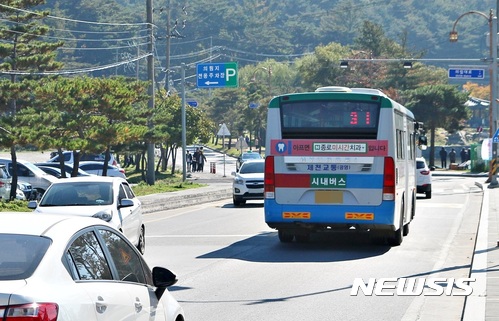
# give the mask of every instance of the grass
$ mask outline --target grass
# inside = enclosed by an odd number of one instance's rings
[[[125,169],[128,182],[133,185],[133,191],[137,196],[141,196],[159,193],[179,191],[182,190],[202,187],[207,185],[205,184],[201,184],[188,181],[182,181],[182,172],[176,171],[172,176],[171,169],[166,172],[155,172],[155,185],[148,185],[143,179],[141,173],[131,169]]]

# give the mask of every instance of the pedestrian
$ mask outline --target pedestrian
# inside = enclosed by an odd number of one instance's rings
[[[193,153],[192,158],[192,172],[196,172],[198,170],[197,163],[198,165],[199,153],[199,148],[196,148],[196,151]]]
[[[461,163],[463,163],[467,161],[467,152],[465,148],[462,148],[460,152]]]
[[[441,161],[441,168],[446,168],[447,166],[447,154],[448,154],[444,147],[442,147],[439,153]]]
[[[188,149],[186,152],[186,153],[187,172],[191,172],[192,162],[192,153],[191,155]]]
[[[204,166],[205,161],[206,163],[206,158],[203,152],[203,147],[201,147],[199,151],[198,158],[198,171],[199,171],[203,172]]]
[[[456,152],[454,148],[452,148],[450,153],[449,151],[449,157],[450,165],[454,164],[455,162],[456,164]]]

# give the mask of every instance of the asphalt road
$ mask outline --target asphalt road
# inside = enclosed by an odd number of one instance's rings
[[[410,232],[400,247],[374,246],[365,235],[336,234],[330,235],[316,235],[309,244],[280,244],[275,232],[264,224],[262,202],[255,201],[242,208],[234,208],[229,200],[222,201],[145,215],[147,240],[146,260],[152,265],[160,265],[171,269],[178,275],[179,281],[171,290],[184,308],[188,319],[197,320],[428,320],[460,320],[464,302],[464,296],[369,296],[362,294],[351,296],[351,288],[355,279],[384,278],[424,278],[433,277],[454,278],[467,277],[469,273],[483,192],[475,186],[473,178],[448,177],[434,177],[433,199],[418,198],[416,216]]]

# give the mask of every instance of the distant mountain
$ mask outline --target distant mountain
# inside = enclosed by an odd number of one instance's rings
[[[171,65],[178,65],[182,62],[210,61],[236,59],[242,63],[253,63],[270,58],[282,61],[288,61],[299,55],[313,51],[316,46],[333,42],[352,45],[364,20],[368,20],[382,26],[387,36],[402,44],[410,51],[423,54],[424,59],[448,59],[481,58],[489,56],[486,39],[489,29],[487,17],[491,8],[495,11],[496,1],[486,0],[333,0],[194,0],[186,1],[156,0],[153,4],[157,56],[164,68],[166,61],[166,38],[171,39],[170,56]],[[103,23],[130,23],[145,22],[146,1],[142,0],[59,0],[53,1],[49,0],[46,6],[54,16],[83,21],[97,21]],[[104,40],[113,35],[89,34],[83,35],[83,31],[105,30],[106,26],[90,26],[78,23],[47,20],[52,27],[71,29],[74,37],[87,40],[93,38]],[[118,49],[97,55],[86,53],[68,55],[65,59],[74,63],[91,64],[113,62],[123,49]],[[449,33],[459,16],[472,10],[481,12],[484,16],[477,14],[467,14],[460,19],[456,26],[459,36],[458,43],[449,43]],[[168,11],[170,19],[170,35],[167,32]],[[101,42],[99,46],[112,46],[111,42]]]

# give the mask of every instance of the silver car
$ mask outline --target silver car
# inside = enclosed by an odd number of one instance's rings
[[[123,233],[138,249],[141,253],[145,253],[145,227],[143,222],[141,202],[135,195],[127,181],[123,178],[115,177],[87,176],[73,177],[54,182],[47,190],[39,202],[34,201],[28,202],[28,207],[32,209],[37,213],[50,213],[96,217],[108,222],[115,228]]]

